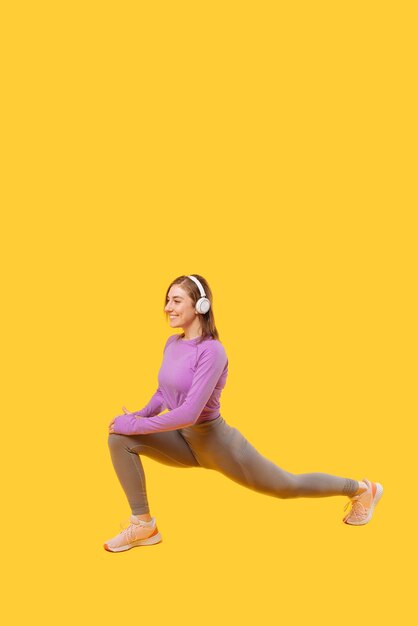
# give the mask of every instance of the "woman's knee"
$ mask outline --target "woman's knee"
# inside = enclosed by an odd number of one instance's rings
[[[138,441],[139,437],[137,436],[133,441],[133,437],[126,435],[113,433],[109,433],[108,440],[108,446],[111,451],[118,452],[122,450],[136,455],[142,452],[142,445],[140,441]]]
[[[124,435],[113,433],[109,433],[108,438],[108,444],[109,448],[114,449],[119,449],[122,447],[126,447],[126,436]]]
[[[288,471],[281,481],[280,487],[277,494],[279,498],[283,499],[294,498],[297,493],[298,489],[298,476],[289,472]]]

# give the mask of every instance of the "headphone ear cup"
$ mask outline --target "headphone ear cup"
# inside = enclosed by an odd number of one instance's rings
[[[204,314],[208,312],[210,308],[210,301],[205,297],[201,297],[197,302],[195,307],[197,312],[201,314]]]

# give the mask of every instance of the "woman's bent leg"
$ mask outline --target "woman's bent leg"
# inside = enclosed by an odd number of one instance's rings
[[[221,472],[236,482],[261,493],[281,498],[314,497],[320,497],[338,495],[352,496],[359,488],[358,481],[348,478],[339,477],[324,473],[315,473],[293,474],[281,468],[258,452],[242,434],[235,428],[228,425],[222,417],[214,422],[195,426],[182,431],[200,464],[204,467],[214,469]]]
[[[109,448],[113,465],[121,485],[128,499],[133,515],[140,515],[150,512],[147,496],[145,475],[139,454],[143,454],[164,464],[177,467],[195,467],[200,465],[178,430],[141,435],[130,436],[111,433],[108,438]]]

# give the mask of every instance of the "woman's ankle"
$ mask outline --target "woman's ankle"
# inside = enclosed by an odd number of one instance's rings
[[[143,514],[136,514],[135,516],[139,519],[145,521],[151,521],[152,517],[150,514],[151,513],[145,513]]]
[[[358,491],[353,495],[360,495],[360,494],[365,492],[368,488],[366,483],[362,481],[358,481],[359,489],[358,487]]]

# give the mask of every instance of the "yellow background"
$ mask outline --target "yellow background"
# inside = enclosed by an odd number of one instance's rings
[[[2,237],[3,347],[2,560],[6,570],[4,609],[10,612],[7,623],[85,623],[254,624],[341,624],[414,621],[413,581],[415,569],[416,347],[416,114],[416,22],[412,3],[258,2],[39,2],[14,3],[2,11]],[[255,493],[210,470],[172,468],[144,458],[150,505],[164,539],[160,545],[111,555],[101,547],[130,513],[107,450],[107,426],[123,407],[140,410],[155,392],[165,339],[172,333],[161,312],[166,288],[172,279],[183,273],[203,274],[213,289],[216,323],[229,359],[229,377],[221,399],[221,414],[271,460],[293,473],[316,471],[381,482],[386,491],[369,526],[357,528],[342,524],[346,497],[282,500]]]

